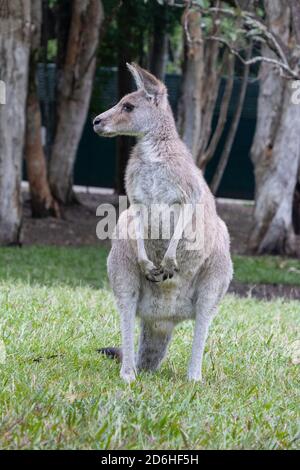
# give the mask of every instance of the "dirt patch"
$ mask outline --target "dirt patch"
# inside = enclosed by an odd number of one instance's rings
[[[109,241],[104,242],[99,240],[96,235],[96,226],[100,219],[96,215],[96,209],[102,202],[116,204],[116,197],[112,195],[84,194],[76,194],[81,203],[64,208],[61,219],[52,218],[40,219],[35,219],[31,218],[31,213],[29,195],[25,192],[23,197],[24,199],[24,215],[22,235],[22,242],[24,246],[33,245],[79,246],[109,245]]]
[[[276,298],[282,298],[288,300],[300,300],[300,286],[280,285],[271,284],[273,285],[261,284],[254,285],[252,284],[243,284],[233,281],[230,286],[229,292],[244,298],[256,298],[262,300],[268,300],[270,301]]]
[[[253,222],[253,216],[254,206],[250,203],[239,203],[219,202],[218,200],[217,205],[218,213],[227,225],[229,230],[231,241],[231,249],[232,253],[241,255],[248,254],[248,245],[249,235],[251,231]]]
[[[109,203],[116,206],[118,202],[117,196],[108,194],[77,193],[80,204],[71,206],[64,209],[62,219],[49,218],[45,219],[32,219],[31,215],[29,195],[25,190],[23,195],[24,203],[24,218],[22,236],[22,243],[25,245],[47,245],[70,246],[83,246],[104,244],[96,238],[96,226],[100,219],[96,215],[96,210],[99,205],[105,203]],[[223,203],[218,201],[218,212],[228,226],[231,238],[231,242],[232,252],[236,254],[245,254],[247,251],[247,244],[252,222],[253,212],[253,207],[249,205]]]

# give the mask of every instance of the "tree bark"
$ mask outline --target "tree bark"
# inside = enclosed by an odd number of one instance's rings
[[[201,137],[202,95],[204,68],[204,52],[201,25],[201,13],[197,10],[187,10],[183,16],[183,20],[185,32],[184,37],[184,55],[183,74],[181,94],[178,106],[178,126],[179,132],[183,140],[191,152],[195,160],[198,154],[199,142]]]
[[[34,28],[31,41],[29,81],[27,102],[26,123],[26,133],[25,156],[27,168],[27,172],[30,188],[32,216],[37,218],[46,217],[50,215],[59,216],[59,208],[51,193],[47,177],[47,167],[41,137],[41,115],[39,102],[37,94],[36,75],[37,64],[41,40],[42,6],[40,0],[31,0],[32,16],[32,24]]]
[[[25,114],[28,78],[29,53],[30,49],[31,9],[30,0],[11,0],[6,3],[7,10],[0,10],[0,79],[6,83],[6,105],[0,105],[0,202],[0,245],[19,244],[22,218],[21,191],[21,177],[25,130]]]
[[[198,166],[204,169],[207,162],[207,150],[211,140],[213,116],[218,95],[219,88],[221,80],[221,72],[225,63],[228,67],[230,73],[231,66],[226,55],[226,60],[220,61],[220,46],[218,42],[206,40],[202,33],[201,24],[201,12],[197,9],[187,9],[183,16],[183,21],[185,37],[185,48],[183,68],[183,76],[181,92],[181,96],[178,107],[178,129],[184,141],[191,151],[194,159]],[[213,17],[213,34],[217,34],[221,24],[218,20],[218,13],[216,12]],[[213,141],[213,145],[217,144],[220,137],[220,127],[222,127],[222,122],[220,121],[217,131],[218,135],[216,135]],[[219,0],[215,0],[212,4],[216,7],[220,6]],[[230,90],[223,98],[226,99]],[[223,109],[226,110],[226,102]]]
[[[74,0],[72,7],[72,16],[66,55],[58,90],[58,100],[57,115],[58,123],[50,163],[49,176],[50,186],[55,199],[64,204],[72,203],[73,198],[73,168],[78,147],[86,120],[91,95],[96,64],[96,51],[98,46],[100,29],[104,16],[101,0]]]
[[[252,158],[255,168],[256,190],[256,204],[254,216],[254,225],[250,239],[250,248],[256,253],[284,254],[291,255],[297,252],[295,233],[293,226],[292,209],[300,162],[300,135],[299,131],[300,113],[300,106],[293,104],[292,95],[293,91],[289,82],[280,77],[278,71],[273,69],[266,65],[262,65],[261,69],[257,127],[252,150]],[[294,43],[291,33],[291,25],[292,17],[287,0],[265,0],[265,6],[270,28],[284,43],[288,47]],[[267,49],[263,52],[272,55]]]
[[[206,150],[200,154],[200,160],[198,163],[201,169],[205,169],[207,164],[211,160],[214,155],[216,151],[224,130],[227,121],[230,102],[231,100],[234,82],[235,62],[234,55],[228,54],[227,62],[228,74],[225,88],[220,109],[217,125],[212,137]]]
[[[202,99],[201,97],[202,105],[202,125],[199,144],[197,149],[196,160],[199,167],[205,170],[204,157],[205,159],[205,152],[208,146],[212,132],[212,123],[222,76],[222,72],[224,72],[224,64],[219,65],[220,45],[215,41],[207,41],[205,45],[204,56],[204,66],[205,74],[203,78]],[[225,61],[226,66],[227,61]]]

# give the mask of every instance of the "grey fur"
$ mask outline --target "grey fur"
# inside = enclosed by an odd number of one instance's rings
[[[134,380],[138,369],[156,370],[164,358],[175,326],[184,320],[195,319],[195,329],[188,375],[189,380],[198,381],[202,379],[202,359],[209,327],[220,302],[227,290],[232,277],[232,266],[228,231],[224,223],[217,215],[214,199],[200,171],[195,165],[188,150],[178,135],[164,84],[133,63],[130,67],[139,90],[126,96],[115,107],[95,118],[94,130],[101,135],[129,134],[138,136],[138,142],[131,155],[126,174],[126,188],[130,203],[141,203],[149,207],[153,204],[181,204],[203,204],[204,212],[203,228],[204,244],[187,251],[187,243],[182,236],[178,241],[173,235],[180,225],[173,227],[171,240],[144,240],[144,221],[142,216],[135,218],[135,238],[114,240],[108,260],[108,273],[121,319],[122,345],[122,358],[121,377],[128,383]],[[122,213],[118,222],[118,229],[124,233],[134,214],[132,207]],[[134,352],[134,327],[136,315],[141,321],[141,331],[137,359]],[[125,110],[124,105],[129,102],[135,107],[131,112]],[[187,224],[193,224],[192,218]]]

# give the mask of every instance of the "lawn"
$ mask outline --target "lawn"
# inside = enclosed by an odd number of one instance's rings
[[[300,286],[300,259],[293,259],[267,256],[261,257],[256,257],[234,256],[235,274],[235,279],[240,282],[244,283],[263,284],[282,284]]]
[[[192,385],[185,380],[192,333],[192,324],[188,322],[178,328],[166,361],[159,372],[154,375],[143,373],[133,385],[127,386],[119,379],[119,364],[97,354],[97,347],[120,344],[118,317],[107,281],[105,263],[106,251],[98,248],[25,248],[0,250],[0,370],[0,448],[9,449],[23,448],[46,449],[138,449],[195,449],[295,449],[300,447],[299,340],[300,325],[299,302],[274,301],[269,303],[227,296],[213,325],[207,345],[204,363],[205,385]],[[240,258],[236,261],[239,276],[248,281],[255,271],[252,265],[247,275]],[[292,278],[285,278],[286,282],[296,283],[297,272],[291,271]],[[274,278],[274,266],[270,275],[270,283]],[[286,269],[277,266],[278,274]],[[263,277],[265,283],[268,278],[266,273]]]

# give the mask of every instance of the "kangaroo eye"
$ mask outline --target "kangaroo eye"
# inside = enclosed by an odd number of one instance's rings
[[[134,107],[133,105],[129,103],[125,103],[123,106],[123,110],[127,112],[129,112],[133,111]]]

